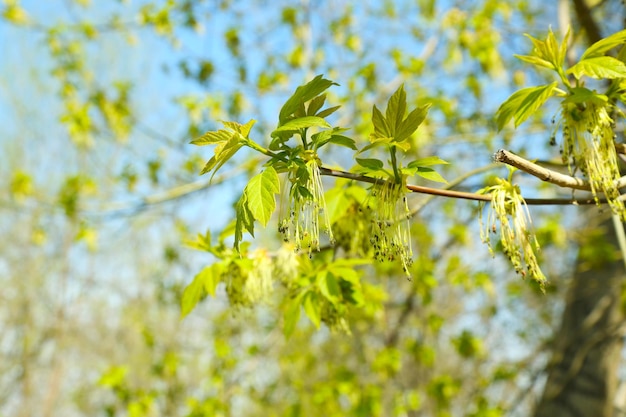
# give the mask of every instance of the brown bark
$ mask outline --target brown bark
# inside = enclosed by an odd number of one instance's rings
[[[552,358],[547,368],[548,377],[542,398],[535,412],[535,417],[590,417],[609,417],[613,415],[613,407],[617,383],[617,370],[621,360],[623,317],[620,306],[620,302],[625,273],[622,259],[607,253],[607,260],[603,262],[592,262],[591,266],[581,250],[578,257],[576,270],[568,291],[561,327],[556,333],[552,349]],[[604,252],[618,251],[617,244],[611,221],[607,220],[602,226],[606,231],[606,236],[610,243]]]

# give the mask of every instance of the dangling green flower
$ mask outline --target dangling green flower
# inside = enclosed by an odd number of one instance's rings
[[[292,183],[289,193],[289,218],[283,218],[280,222],[279,231],[285,236],[285,240],[294,242],[297,251],[306,247],[310,256],[313,250],[319,250],[320,246],[320,216],[323,223],[323,230],[328,236],[332,245],[334,241],[326,208],[323,186],[320,171],[321,162],[314,151],[307,150],[304,154],[304,166],[290,172],[289,178]]]
[[[375,258],[379,261],[393,261],[399,258],[402,264],[405,273],[410,276],[409,269],[413,262],[413,255],[410,234],[409,212],[406,195],[406,178],[403,178],[401,183],[393,183],[389,181],[382,181],[371,188],[368,204],[372,212],[373,233],[371,237]]]
[[[609,104],[597,99],[592,101],[581,103],[564,102],[561,111],[563,130],[563,159],[568,165],[571,171],[578,167],[589,180],[592,192],[596,200],[598,192],[604,193],[613,211],[626,221],[626,210],[623,201],[619,199],[620,193],[616,186],[616,181],[620,176],[614,141],[613,121],[609,115]]]
[[[508,257],[517,272],[526,277],[527,273],[543,287],[547,281],[538,264],[535,252],[541,249],[535,236],[532,232],[532,223],[528,208],[520,192],[519,187],[506,180],[497,178],[497,184],[480,191],[491,194],[491,204],[486,226],[483,223],[481,210],[481,238],[483,242],[488,244],[492,254],[494,253],[490,240],[490,233],[496,233],[496,222],[500,222],[500,238],[504,254]]]
[[[271,259],[265,250],[257,250],[251,255],[252,261],[252,266],[248,272],[244,286],[244,292],[246,295],[249,302],[254,303],[261,300],[265,300],[273,290],[272,267]]]

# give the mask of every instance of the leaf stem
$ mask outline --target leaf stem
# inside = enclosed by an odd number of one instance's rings
[[[396,147],[393,145],[391,145],[390,148],[391,162],[394,174],[395,182],[397,184],[401,183],[401,178],[398,171],[396,155]]]

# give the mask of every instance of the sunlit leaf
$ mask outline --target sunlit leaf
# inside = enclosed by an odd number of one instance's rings
[[[421,177],[432,181],[444,183],[448,183],[447,182],[439,173],[434,170],[430,168],[423,168],[421,166],[415,174]]]
[[[440,157],[434,156],[431,156],[427,157],[416,160],[413,161],[408,164],[408,167],[425,167],[434,165],[447,164],[448,164],[448,162],[439,158]]]
[[[546,60],[536,56],[526,55],[513,55],[517,58],[525,62],[541,67],[549,68],[550,69],[554,69],[554,65],[550,62]]]
[[[392,95],[389,100],[386,108],[385,119],[389,128],[389,136],[394,136],[399,128],[406,112],[406,94],[403,83]]]
[[[245,228],[254,238],[254,217],[248,206],[247,193],[244,192],[238,201],[235,206],[236,212],[236,220],[234,238],[234,247],[237,251],[241,250],[239,246],[243,238],[243,232]]]
[[[316,281],[321,294],[325,297],[331,302],[334,303],[338,302],[340,298],[341,292],[339,285],[335,276],[327,271],[323,271],[318,273]]]
[[[207,294],[214,296],[216,288],[220,279],[221,271],[218,263],[204,268],[196,275],[191,283],[187,286],[183,292],[181,300],[181,318],[183,318],[189,314],[195,307],[199,301],[205,298]]]
[[[565,103],[581,103],[594,102],[600,105],[604,105],[608,102],[608,98],[605,94],[600,94],[596,92],[583,87],[577,87],[571,89],[571,94],[566,97],[562,102]]]
[[[391,131],[387,122],[382,114],[378,108],[374,104],[372,112],[372,120],[374,127],[374,133],[375,137],[391,137],[392,135]]]
[[[301,129],[312,127],[319,127],[330,128],[331,126],[323,118],[315,116],[306,116],[300,118],[294,119],[289,121],[277,128],[274,132],[297,131]]]
[[[595,43],[585,50],[581,57],[581,61],[587,59],[601,56],[611,49],[618,46],[626,44],[626,30],[622,30],[599,41]]]
[[[210,145],[222,142],[226,142],[233,136],[233,132],[230,132],[226,130],[221,129],[216,131],[210,131],[195,139],[189,143],[200,146]]]
[[[289,117],[301,107],[306,102],[312,99],[333,85],[339,85],[331,81],[323,78],[323,75],[319,75],[306,84],[297,88],[293,95],[286,102],[281,109],[279,115],[279,124],[281,125],[285,123]]]
[[[587,76],[598,79],[603,79],[626,78],[626,64],[625,64],[617,59],[609,56],[601,56],[599,57],[594,57],[583,60],[571,67],[567,72],[569,74],[573,74],[578,80],[583,76]]]
[[[320,328],[321,318],[321,306],[320,302],[319,297],[316,293],[312,291],[308,291],[303,298],[302,306],[307,316],[315,326],[316,328]]]
[[[428,104],[417,108],[410,112],[405,120],[404,120],[397,126],[396,131],[394,136],[394,140],[399,142],[404,140],[414,133],[421,124],[425,119],[429,109],[432,105]]]
[[[355,158],[356,162],[361,166],[368,169],[373,170],[381,170],[383,167],[383,161],[377,159],[371,158]]]
[[[547,85],[521,89],[510,96],[500,107],[496,113],[496,121],[498,130],[501,130],[513,117],[515,120],[515,127],[517,127],[535,112],[538,108],[542,106],[545,102],[552,94],[557,85],[557,81]]]
[[[343,146],[349,148],[353,150],[357,150],[356,142],[352,139],[348,137],[341,135],[332,135],[330,138],[329,142],[338,145]]]
[[[276,205],[274,195],[279,192],[279,178],[273,167],[267,167],[265,170],[251,179],[245,189],[248,203],[248,207],[254,218],[260,222],[265,227],[269,221]]]
[[[319,112],[316,116],[324,118],[327,117],[339,109],[342,106],[335,106],[323,110]]]

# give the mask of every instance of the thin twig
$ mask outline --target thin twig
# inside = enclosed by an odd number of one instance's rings
[[[469,200],[490,202],[492,197],[488,194],[482,194],[458,191],[413,185],[408,184],[406,189],[418,193],[427,194],[451,198],[467,199]],[[603,204],[607,203],[606,199],[601,199],[587,198],[579,199],[551,198],[547,199],[539,198],[529,198],[524,201],[529,205],[582,205]],[[374,178],[359,174],[352,173],[334,169],[330,169],[322,167],[319,172],[324,175],[348,179],[363,182],[375,184],[384,180]]]

